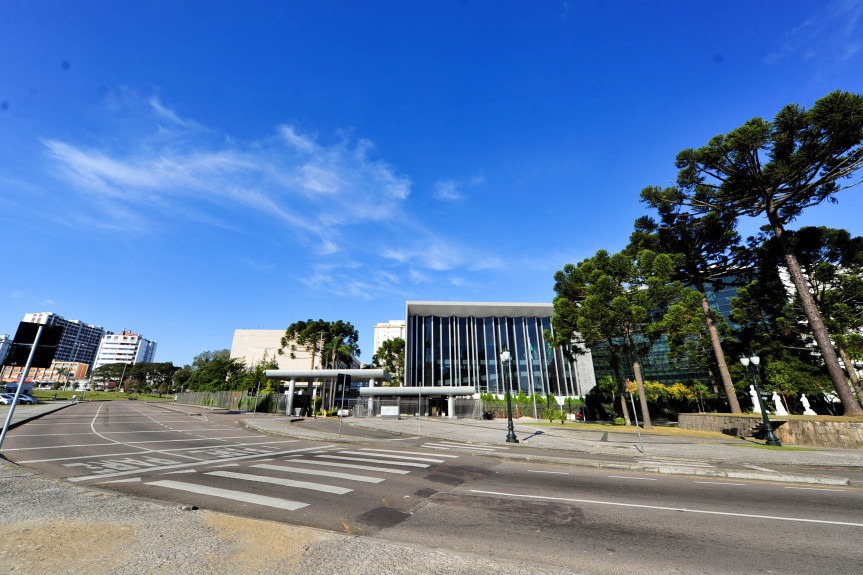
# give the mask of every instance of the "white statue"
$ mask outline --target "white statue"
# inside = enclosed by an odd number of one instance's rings
[[[775,407],[775,415],[782,416],[787,416],[788,413],[784,406],[780,396],[774,390],[772,397],[773,402]]]
[[[801,394],[801,402],[804,408],[803,415],[818,415],[814,410],[812,410],[808,399],[805,394]]]
[[[750,391],[749,391],[751,398],[753,406],[753,412],[757,414],[761,413],[760,403],[759,403],[756,391],[753,384],[749,386]]]

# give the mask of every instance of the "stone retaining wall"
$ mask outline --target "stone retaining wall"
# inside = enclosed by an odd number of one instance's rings
[[[858,449],[863,449],[863,421],[850,421],[844,418],[823,416],[816,417],[798,416],[770,417],[776,436],[783,444]],[[679,414],[679,427],[683,429],[718,432],[736,436],[753,436],[755,428],[762,423],[761,415],[731,414]]]

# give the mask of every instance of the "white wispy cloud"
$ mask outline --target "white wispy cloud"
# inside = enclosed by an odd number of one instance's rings
[[[470,188],[474,188],[485,184],[485,178],[482,176],[476,176],[466,180],[444,180],[436,182],[435,186],[434,197],[439,200],[446,201],[460,201],[465,199],[466,195],[465,190]]]
[[[849,59],[860,51],[860,38],[863,33],[860,25],[863,20],[863,0],[840,0],[835,2],[822,4],[813,4],[817,12],[787,32],[781,45],[766,55],[762,60],[771,66],[788,57],[799,56],[805,59],[826,58]]]

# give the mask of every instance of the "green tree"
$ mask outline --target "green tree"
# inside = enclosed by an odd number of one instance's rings
[[[305,321],[298,321],[290,324],[280,342],[279,355],[287,353],[293,358],[297,347],[304,349],[310,353],[311,359],[310,369],[315,369],[315,358],[323,351],[325,338],[329,331],[329,323],[321,319],[317,320],[310,319]]]
[[[578,337],[590,348],[604,341],[611,349],[613,357],[625,351],[631,361],[632,372],[635,376],[645,429],[652,427],[641,368],[640,358],[662,334],[664,316],[669,306],[683,295],[684,290],[679,282],[672,281],[673,265],[670,256],[642,249],[635,257],[632,253],[622,252],[610,256],[605,250],[600,250],[592,257],[581,262],[576,266],[569,264],[555,274],[555,292],[553,324],[555,332],[555,345],[568,345]],[[621,407],[625,417],[628,413],[625,397],[621,392]]]
[[[646,216],[638,220],[631,241],[657,251],[676,255],[674,261],[677,267],[675,278],[695,288],[699,294],[702,317],[720,381],[725,391],[731,413],[740,413],[741,409],[727,365],[719,325],[724,321],[718,313],[710,308],[707,291],[708,284],[715,291],[721,288],[736,266],[734,255],[741,240],[735,229],[736,217],[716,211],[707,211],[699,217],[692,217],[690,213],[683,211],[685,200],[680,188],[670,187],[663,189],[656,187],[647,187],[641,193],[642,200],[657,212],[659,221]],[[687,331],[691,331],[691,326],[687,326]]]
[[[383,341],[376,353],[372,358],[372,366],[378,368],[382,368],[393,375],[393,379],[386,385],[393,386],[404,386],[405,362],[405,355],[406,351],[404,338],[395,338]]]
[[[265,372],[268,370],[278,369],[278,361],[274,358],[268,358],[265,352],[260,362],[246,369],[242,379],[242,388],[249,390],[256,390],[260,389],[262,393],[269,393],[274,391],[273,380],[267,378]]]
[[[217,391],[236,390],[242,388],[242,379],[245,368],[244,362],[230,357],[230,352],[226,349],[212,351],[206,351],[194,357],[191,369],[191,374],[186,383],[190,391]]]
[[[756,117],[727,134],[715,136],[703,148],[682,150],[677,157],[678,183],[684,195],[681,202],[697,211],[716,211],[736,216],[765,217],[782,251],[784,261],[833,385],[847,415],[863,415],[863,409],[846,381],[821,314],[809,289],[799,262],[786,236],[786,226],[809,207],[827,201],[836,202],[835,193],[858,183],[851,178],[863,164],[863,95],[837,91],[819,99],[809,110],[797,105],[788,105],[777,114],[773,122]]]
[[[122,386],[122,379],[129,365],[122,363],[112,363],[103,365],[93,371],[91,375],[92,381],[100,385],[104,386],[111,382],[115,382],[121,386]]]

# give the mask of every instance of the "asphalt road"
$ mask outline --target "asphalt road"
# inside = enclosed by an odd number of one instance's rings
[[[590,573],[863,573],[863,491],[857,488],[825,488],[762,482],[702,480],[691,477],[620,473],[487,457],[490,453],[508,449],[393,436],[391,446],[327,443],[268,436],[247,430],[238,423],[247,414],[180,414],[133,401],[78,404],[11,430],[3,450],[6,457],[27,467],[75,483],[244,516],[428,546],[563,566]]]

